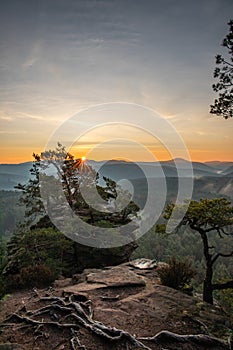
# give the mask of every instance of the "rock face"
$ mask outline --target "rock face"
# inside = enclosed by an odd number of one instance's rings
[[[208,305],[197,299],[170,288],[160,285],[157,270],[160,265],[153,262],[138,261],[101,269],[86,269],[82,274],[78,275],[65,287],[55,283],[55,287],[48,290],[41,290],[37,292],[23,292],[11,296],[3,303],[0,315],[2,321],[8,313],[17,310],[22,310],[22,306],[29,310],[36,310],[44,306],[40,298],[44,296],[51,297],[57,296],[66,300],[69,306],[70,297],[84,307],[90,307],[92,311],[90,325],[93,321],[98,321],[107,326],[123,330],[140,339],[157,335],[158,338],[143,340],[143,344],[150,350],[159,349],[201,350],[208,349],[217,350],[230,349],[223,343],[209,344],[208,336],[204,336],[207,344],[197,344],[198,338],[183,340],[179,343],[175,340],[174,333],[185,335],[190,334],[194,335],[203,334],[217,337],[226,341],[229,330],[228,317],[217,307]],[[6,341],[21,344],[25,350],[77,349],[82,347],[80,345],[72,349],[69,336],[66,330],[58,330],[53,327],[42,326],[40,330],[40,336],[32,331],[15,327],[13,332],[11,328],[3,328],[2,339]],[[130,342],[124,341],[108,341],[94,334],[84,327],[80,326],[77,333],[80,343],[88,350],[120,350],[126,349],[130,350],[142,348]],[[56,311],[53,316],[55,320],[63,314]],[[162,345],[158,343],[159,339],[164,341]],[[164,333],[158,333],[165,330],[170,332]],[[41,315],[39,321],[45,316]]]
[[[77,285],[67,287],[64,291],[70,293],[75,293],[79,291],[85,291],[103,288],[103,289],[110,288],[108,289],[115,288],[130,287],[145,286],[145,282],[142,276],[138,275],[132,271],[128,267],[124,266],[118,266],[107,269],[100,270],[95,272],[91,272],[86,275],[86,281],[82,283],[76,284]]]
[[[112,265],[113,266],[121,264],[129,261],[130,257],[134,251],[138,246],[136,242],[132,242],[122,247],[104,248],[106,249],[95,248],[86,246],[76,243],[77,254],[76,259],[77,264],[80,268],[79,272],[82,272],[84,268],[96,268],[94,267],[102,268],[106,266]]]
[[[95,306],[94,313],[96,319],[109,325],[118,327],[133,333],[139,336],[151,336],[162,330],[167,330],[181,334],[187,334],[192,333],[196,334],[210,332],[219,329],[227,331],[227,318],[220,309],[203,303],[199,300],[173,289],[161,285],[158,275],[158,269],[165,263],[156,263],[147,259],[137,259],[137,260],[118,266],[100,270],[85,270],[83,274],[86,277],[84,282],[63,288],[64,294],[74,294],[77,296],[82,292],[86,292],[86,297],[94,302]],[[187,349],[196,349],[196,346],[188,344]],[[186,345],[182,346],[178,349],[186,349]],[[218,346],[216,349],[221,350]]]

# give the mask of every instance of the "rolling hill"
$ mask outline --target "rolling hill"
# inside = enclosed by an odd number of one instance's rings
[[[19,183],[23,183],[27,182],[30,177],[30,175],[29,171],[33,163],[29,162],[25,162],[27,163],[13,164],[0,164],[0,189],[7,190],[13,190],[15,186]]]
[[[232,165],[233,165],[233,162],[226,162],[222,161],[224,162],[216,161],[211,161],[203,163],[219,171],[223,171],[225,170]]]
[[[233,174],[233,165],[232,165],[226,169],[222,171],[222,174],[226,175],[230,175]]]
[[[140,162],[136,163],[130,162],[113,160],[96,162],[91,160],[86,162],[99,172],[100,178],[104,176],[117,181],[121,179],[128,179],[133,180],[147,178],[160,178],[165,176],[167,178],[177,178],[178,174],[176,164],[178,164],[179,169],[179,177],[187,177],[194,176],[195,179],[202,178],[209,178],[213,177],[218,179],[223,178],[227,181],[225,177],[232,178],[233,168],[233,162],[210,162],[206,163],[194,162],[191,163],[185,160],[178,158],[180,159],[157,162]],[[30,177],[29,171],[32,165],[31,161],[26,163],[14,164],[0,164],[0,190],[14,190],[14,187],[19,183],[26,183]],[[193,173],[190,171],[192,166]]]

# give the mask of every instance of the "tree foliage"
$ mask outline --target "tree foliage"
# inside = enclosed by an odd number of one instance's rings
[[[9,238],[9,237],[12,233],[17,225],[22,219],[24,215],[24,207],[18,205],[18,202],[21,195],[22,194],[16,191],[12,191],[0,190],[0,240],[2,236],[3,237]]]
[[[94,208],[84,200],[80,189],[84,182],[89,187],[94,186],[99,194],[105,202],[107,206],[111,206],[111,201],[117,199],[117,197],[124,197],[130,194],[119,186],[111,179],[104,177],[105,186],[100,186],[98,182],[99,174],[89,165],[83,163],[81,159],[75,159],[73,155],[66,151],[65,147],[58,143],[56,149],[43,152],[41,155],[33,154],[34,158],[32,169],[30,170],[32,177],[27,184],[18,184],[15,188],[22,191],[22,196],[19,202],[26,206],[25,216],[27,226],[34,224],[39,220],[46,221],[46,215],[45,204],[41,198],[41,185],[43,181],[45,195],[43,199],[47,201],[46,207],[48,213],[50,207],[50,203],[56,200],[57,193],[56,189],[60,182],[68,203],[72,210],[86,222],[96,225],[100,225],[107,219],[108,223],[113,226],[117,223],[125,224],[132,220],[136,216],[139,209],[138,205],[131,200],[129,202],[124,209],[113,214],[99,211]],[[53,175],[48,175],[48,170],[52,168],[56,170],[56,177]],[[53,189],[49,188],[52,183]],[[49,181],[50,177],[53,181]]]
[[[209,303],[213,304],[213,290],[220,290],[229,288],[233,288],[233,280],[223,283],[213,283],[213,276],[214,266],[219,259],[220,258],[228,258],[233,257],[233,250],[232,246],[228,247],[226,251],[219,250],[218,246],[212,245],[210,243],[210,236],[217,235],[222,238],[229,236],[232,236],[232,244],[233,242],[233,232],[231,231],[233,226],[233,207],[230,201],[224,198],[219,198],[215,199],[202,199],[199,201],[191,201],[188,210],[178,226],[177,230],[180,230],[182,226],[188,226],[193,231],[199,233],[202,243],[204,259],[205,259],[205,277],[203,287],[203,300]],[[175,210],[175,214],[179,219],[179,211],[182,205],[174,207],[176,206],[173,204],[169,204],[166,208],[164,214],[164,219],[169,220],[174,209]],[[161,233],[161,225],[158,229]]]
[[[19,184],[15,187],[23,193],[19,201],[25,208],[25,222],[13,235],[7,246],[7,261],[3,274],[8,288],[21,287],[26,287],[51,283],[59,274],[67,276],[80,271],[87,267],[102,267],[108,265],[114,265],[127,261],[137,245],[134,241],[121,247],[105,249],[84,246],[69,239],[56,229],[50,218],[50,201],[53,207],[61,192],[56,191],[56,185],[60,186],[72,211],[84,221],[92,225],[103,227],[114,227],[121,226],[131,221],[137,214],[139,208],[132,200],[128,201],[126,207],[121,210],[107,213],[99,211],[86,202],[82,195],[80,188],[84,182],[89,186],[94,185],[103,200],[104,205],[112,205],[111,201],[128,195],[127,191],[123,190],[112,179],[104,178],[105,186],[99,186],[98,181],[98,174],[91,166],[83,164],[80,159],[75,159],[59,142],[56,149],[44,152],[40,155],[34,154],[34,162],[30,171],[32,176],[27,184]],[[51,175],[51,167],[55,168],[57,175]],[[45,195],[41,198],[41,187],[44,187]],[[66,221],[66,215],[61,219]]]
[[[40,165],[44,170],[51,166],[55,168],[57,176],[61,183],[68,202],[72,210],[76,204],[76,207],[78,201],[79,206],[83,206],[85,202],[81,200],[80,187],[83,181],[89,182],[94,180],[96,182],[98,178],[98,174],[95,172],[91,166],[86,167],[80,158],[76,159],[74,157],[70,152],[67,152],[65,147],[59,143],[54,150],[49,150],[41,153],[40,157],[41,161]]]
[[[8,288],[16,288],[47,285],[53,281],[60,274],[68,276],[77,271],[78,267],[75,261],[74,249],[73,242],[67,238],[60,232],[51,228],[43,229],[29,230],[25,232],[19,232],[14,234],[7,247],[8,253],[8,262],[3,271],[6,282]]]
[[[1,237],[0,240],[0,299],[5,294],[6,290],[4,281],[3,274],[2,274],[5,267],[7,263],[7,253],[6,242],[5,237]]]
[[[40,176],[39,178],[40,172],[40,156],[34,153],[33,152],[34,161],[30,170],[31,177],[27,184],[18,184],[14,189],[20,190],[22,194],[19,200],[19,204],[25,206],[25,220],[24,225],[29,226],[36,221],[41,217],[45,215],[45,210],[41,199],[40,190]]]
[[[229,59],[225,59],[221,54],[216,55],[216,63],[217,67],[215,69],[214,74],[214,78],[218,78],[218,83],[212,85],[212,87],[215,92],[219,92],[219,96],[218,99],[215,99],[214,103],[211,107],[210,113],[220,116],[224,117],[226,119],[233,117],[233,20],[230,20],[229,24],[229,32],[223,40],[222,46],[228,50]]]

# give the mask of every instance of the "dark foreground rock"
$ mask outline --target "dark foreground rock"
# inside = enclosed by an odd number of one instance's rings
[[[14,343],[3,343],[5,344],[0,344],[0,350],[23,350],[23,347],[18,344]]]
[[[120,247],[106,248],[95,248],[83,245],[76,243],[76,248],[77,252],[76,261],[77,266],[79,266],[79,270],[80,274],[85,268],[92,268],[96,267],[101,268],[111,265],[113,266],[121,264],[129,261],[130,257],[135,250],[139,246],[134,241],[126,245]]]
[[[170,288],[160,285],[157,270],[160,264],[138,263],[134,264],[133,262],[100,270],[90,269],[63,284],[55,283],[54,287],[44,290],[19,292],[11,295],[1,304],[0,318],[2,323],[1,332],[1,343],[15,343],[23,349],[44,350],[71,350],[105,350],[162,349],[194,350],[198,349],[229,350],[228,338],[230,333],[230,326],[227,315],[218,307],[206,304],[197,299]]]

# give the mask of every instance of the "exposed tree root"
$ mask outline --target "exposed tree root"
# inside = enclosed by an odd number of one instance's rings
[[[86,350],[86,346],[82,345],[78,337],[78,332],[81,327],[110,342],[124,342],[127,346],[127,343],[141,349],[152,350],[146,343],[150,342],[159,345],[167,345],[187,343],[202,346],[206,346],[208,349],[214,346],[224,350],[230,350],[232,346],[219,339],[204,334],[194,335],[180,335],[167,331],[163,331],[152,337],[144,337],[138,338],[123,330],[107,326],[102,323],[92,319],[92,311],[90,306],[90,302],[86,303],[76,302],[72,300],[72,296],[63,298],[61,297],[49,296],[51,297],[39,297],[40,301],[50,302],[49,304],[36,310],[30,311],[25,308],[9,315],[1,325],[1,327],[12,327],[19,323],[23,323],[32,327],[34,334],[34,343],[40,337],[48,338],[50,336],[45,331],[44,327],[55,327],[59,329],[68,329],[70,333],[70,345],[72,350]],[[44,318],[41,318],[42,314]]]
[[[86,347],[83,345],[81,343],[78,337],[77,332],[78,331],[73,330],[72,328],[71,330],[74,335],[72,339],[70,341],[71,345],[71,349],[74,350],[78,350],[76,349],[82,350],[86,350]],[[75,344],[76,342],[77,346]]]
[[[222,348],[223,349],[230,349],[228,344],[225,342],[217,338],[212,337],[208,335],[201,334],[195,335],[179,335],[175,333],[168,331],[162,331],[152,337],[142,337],[138,339],[143,341],[147,340],[153,342],[156,344],[162,345],[174,343],[191,343],[196,345],[205,346],[209,349],[209,347],[217,346]]]

